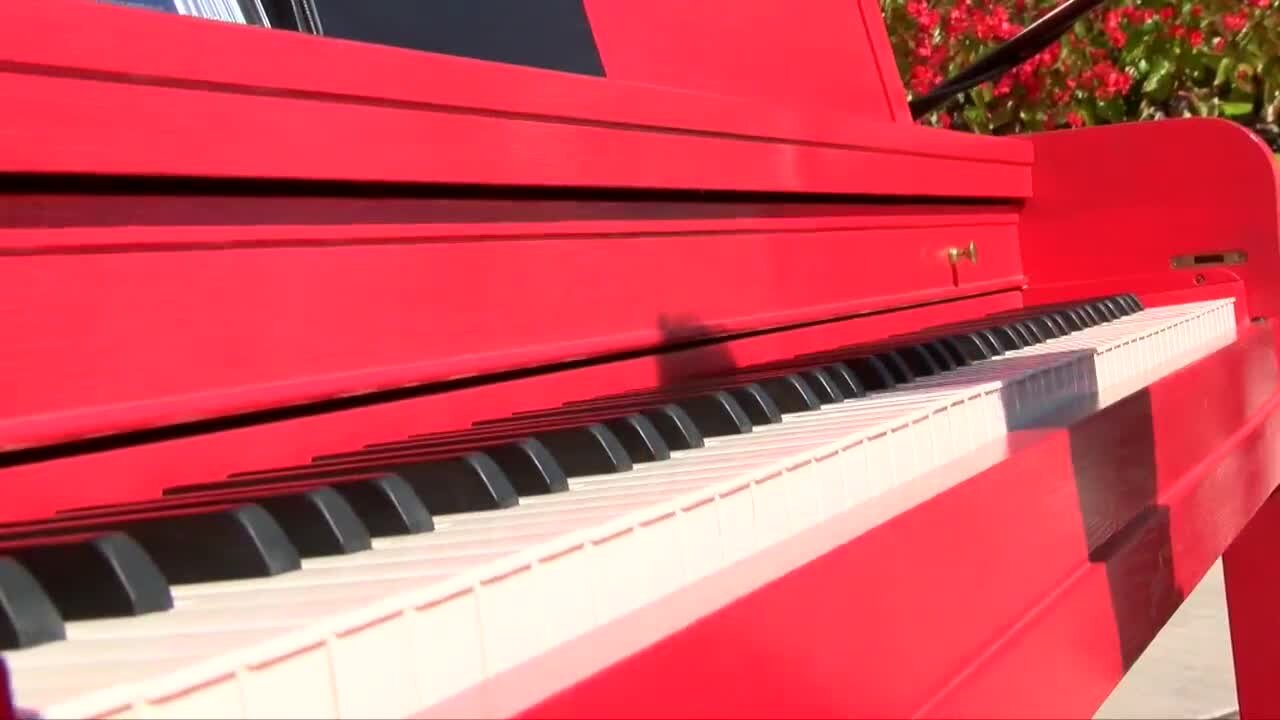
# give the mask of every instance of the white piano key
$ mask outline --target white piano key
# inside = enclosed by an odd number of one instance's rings
[[[1066,401],[1129,391],[1235,340],[1234,303],[1223,300],[1152,309],[891,390],[793,415],[744,435],[712,438],[704,448],[677,452],[667,462],[639,464],[627,473],[572,479],[568,493],[526,498],[514,509],[439,517],[433,534],[375,539],[373,550],[353,555],[303,560],[303,570],[270,578],[175,587],[176,610],[159,615],[69,624],[68,641],[7,654],[19,702],[57,716],[130,714],[143,717],[203,714],[245,718],[302,712],[279,704],[279,696],[305,695],[307,713],[347,716],[402,715],[416,712],[701,579],[752,556],[830,516],[912,482],[1002,437],[1011,423],[1025,422]]]

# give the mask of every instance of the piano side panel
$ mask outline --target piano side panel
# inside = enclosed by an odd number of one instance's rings
[[[188,175],[446,183],[709,188],[1024,198],[1029,192],[1030,145],[1018,139],[980,137],[898,123],[866,121],[843,111],[780,107],[773,104],[297,34],[228,25],[73,0],[0,4],[0,89],[21,112],[9,114],[3,171]]]
[[[1190,119],[1102,127],[1029,135],[1036,149],[1033,198],[1027,203],[1021,222],[1026,271],[1032,286],[1049,292],[1053,286],[1109,280],[1122,283],[1136,275],[1168,274],[1189,286],[1208,269],[1229,272],[1246,281],[1249,313],[1260,318],[1280,314],[1280,178],[1271,152],[1260,140],[1235,123],[1213,119]],[[1246,264],[1172,269],[1169,260],[1178,255],[1220,253],[1238,250],[1248,252]]]
[[[0,397],[0,446],[9,449],[96,435],[651,348],[710,335],[751,331],[1021,287],[1014,213],[993,208],[962,210],[936,215],[882,208],[881,213],[808,215],[793,207],[794,217],[675,218],[687,209],[669,205],[646,208],[651,219],[507,223],[501,206],[489,222],[400,225],[236,225],[0,229],[0,309],[6,316]],[[946,251],[978,235],[993,249],[983,274],[956,282]],[[31,213],[51,220],[56,210]]]
[[[477,420],[660,385],[857,343],[879,342],[895,336],[1021,307],[1020,294],[1010,291],[809,326],[785,332],[763,334],[661,354],[651,354],[582,368],[453,389],[346,410],[310,414],[120,447],[111,447],[0,467],[0,482],[6,501],[0,504],[0,523],[42,517],[63,508],[124,502],[159,496],[162,489],[178,484],[223,479],[230,473],[304,462],[319,454],[354,449],[373,442],[463,427]],[[152,347],[162,344],[165,338],[151,336]]]
[[[1280,400],[1276,332],[1270,324],[1250,326],[1234,344],[1080,421],[1013,432],[1001,462],[524,711],[521,717],[975,717],[979,716],[1088,717],[1280,481],[1269,458],[1280,452]]]

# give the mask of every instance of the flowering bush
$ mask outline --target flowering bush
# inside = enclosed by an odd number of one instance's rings
[[[1273,131],[1280,109],[1280,0],[1122,0],[1105,4],[1081,20],[1056,43],[993,83],[986,83],[923,120],[944,127],[955,126],[986,133],[1005,133],[1130,120],[1194,115],[1223,116],[1245,122],[1265,132]],[[969,64],[991,47],[1008,39],[1056,4],[1058,0],[882,0],[898,63],[910,93],[917,97]]]

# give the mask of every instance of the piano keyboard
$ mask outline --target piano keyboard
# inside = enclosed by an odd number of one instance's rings
[[[1004,320],[948,337],[910,339],[869,355],[841,350],[707,382],[690,391],[656,391],[603,399],[478,426],[465,432],[391,442],[294,468],[244,475],[219,484],[178,488],[165,501],[125,508],[87,509],[50,523],[1,529],[0,588],[0,640],[22,648],[6,651],[17,705],[48,717],[134,717],[403,716],[429,707],[761,552],[835,515],[918,480],[1064,405],[1094,400],[1102,405],[1233,342],[1236,329],[1231,299],[1145,309],[1130,295]],[[49,565],[93,544],[96,552],[138,565],[132,581],[55,572]],[[424,467],[439,471],[434,486],[419,478]],[[522,432],[539,442],[513,443]]]

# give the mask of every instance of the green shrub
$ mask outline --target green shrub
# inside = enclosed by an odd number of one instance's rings
[[[984,133],[1006,133],[1123,121],[1195,115],[1228,117],[1266,132],[1273,131],[1280,109],[1280,0],[1125,0],[1105,4],[1080,21],[1058,42],[997,81],[985,84],[922,120],[933,125],[960,127]],[[898,62],[910,94],[919,96],[976,59],[984,51],[1009,38],[1056,4],[1056,0],[881,0]]]

